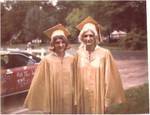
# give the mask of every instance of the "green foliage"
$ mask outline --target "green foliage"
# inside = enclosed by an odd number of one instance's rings
[[[134,28],[138,28],[146,31],[146,2],[144,1],[100,1],[95,1],[95,4],[92,5],[90,11],[92,13],[94,13],[94,18],[95,16],[98,21],[99,19],[99,23],[103,25],[106,28],[105,33],[109,33],[108,34],[114,30],[124,30],[128,32],[132,30]]]
[[[21,4],[19,4],[18,8],[15,4],[11,3],[10,1],[8,5],[7,1],[5,5],[3,4],[1,4],[2,13],[1,16],[1,41],[3,43],[11,39],[12,36],[17,33],[22,29],[22,23],[24,20],[26,11],[23,5]],[[5,8],[7,5],[8,7],[10,3],[11,4],[12,4],[12,8],[14,9],[11,10],[6,10]],[[21,8],[22,6],[22,10]]]
[[[80,9],[78,8],[74,8],[69,14],[66,18],[65,21],[66,19],[66,23],[68,27],[68,28],[71,33],[72,36],[77,36],[77,31],[75,29],[77,28],[75,28],[81,21],[82,20],[89,15],[88,12],[89,11],[85,8]]]
[[[78,32],[76,28],[75,28],[78,23],[83,19],[88,16],[91,16],[98,21],[98,23],[102,25],[103,28],[101,33],[106,36],[107,36],[114,30],[124,30],[127,32],[131,32],[134,28],[138,28],[138,31],[144,31],[146,36],[146,2],[144,1],[58,1],[58,3],[56,7],[52,6],[51,4],[47,4],[46,1],[15,1],[13,2],[9,1],[4,4],[3,2],[1,5],[1,22],[2,20],[1,29],[1,38],[2,43],[9,41],[12,37],[14,35],[20,31],[24,34],[21,34],[21,41],[24,42],[23,40],[28,41],[33,39],[37,37],[41,39],[46,41],[47,38],[41,33],[48,28],[53,26],[59,23],[61,23],[68,26],[68,27],[71,32],[71,38],[73,39],[77,39]],[[138,36],[142,36],[143,32],[142,32],[135,37],[139,39],[135,39],[134,37],[135,45],[132,44],[134,50],[134,47],[143,47],[138,44],[144,44],[145,40],[141,40],[147,38],[141,38]],[[9,6],[10,5],[12,6],[12,10],[9,11],[5,9],[5,6]],[[127,45],[132,43],[133,39],[130,37],[131,40],[127,40]],[[42,10],[39,10],[39,7],[42,7]],[[131,36],[133,35],[128,35]]]
[[[25,41],[31,41],[33,39],[37,39],[35,38],[41,37],[42,34],[45,28],[47,20],[47,13],[46,13],[37,6],[36,5],[34,6],[30,9],[29,10],[27,13],[24,24],[24,33],[26,37],[25,36]]]
[[[128,36],[127,37],[120,40],[120,46],[126,49],[136,50],[145,49],[147,48],[147,39],[146,32],[143,31],[138,29],[134,29],[126,35]]]
[[[118,114],[140,114],[149,113],[149,95],[148,84],[144,84],[144,85],[134,88],[131,88],[125,91],[126,98],[126,102],[125,104],[113,105],[110,107],[108,113],[111,114],[117,113]]]
[[[148,91],[149,93],[148,88],[149,90],[148,85],[149,84],[146,84],[137,88],[132,88],[134,89],[127,90],[126,95],[128,103],[127,102],[128,106],[129,113],[133,113],[133,111],[135,111],[134,113],[148,113],[149,109],[149,103],[148,105],[149,100],[149,96]]]
[[[132,29],[137,27],[142,29],[146,29],[146,2],[144,1],[125,1],[121,2],[111,1],[112,2],[105,3],[105,6],[104,4],[103,9],[105,9],[105,16],[107,19],[108,17],[110,21],[111,19],[111,28],[116,29],[126,29],[127,31],[131,31]]]
[[[95,3],[95,1],[72,1],[73,2],[70,2],[71,7],[72,5],[72,9],[68,14],[65,19],[66,25],[67,23],[68,28],[71,33],[71,36],[72,40],[70,41],[77,41],[77,37],[79,32],[79,30],[77,30],[76,26],[85,18],[88,16],[90,16],[94,17],[94,13],[89,12],[91,11],[91,9]]]

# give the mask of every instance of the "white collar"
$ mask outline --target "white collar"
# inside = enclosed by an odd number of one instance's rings
[[[86,46],[84,45],[82,46],[84,51],[89,52],[86,50]],[[94,51],[93,52],[99,48],[98,44],[97,46],[96,44]]]
[[[52,52],[51,55],[58,57],[60,57],[56,54],[58,53]],[[69,54],[69,53],[65,52],[64,57],[72,56]]]

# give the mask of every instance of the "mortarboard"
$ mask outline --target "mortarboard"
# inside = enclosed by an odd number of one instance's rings
[[[76,27],[78,30],[82,30],[82,28],[83,28],[85,24],[90,23],[95,25],[98,30],[98,26],[96,25],[98,25],[97,21],[92,18],[93,17],[88,16],[88,17],[84,19],[81,23],[76,26]]]
[[[50,39],[54,39],[52,38],[57,35],[63,35],[66,39],[68,35],[69,37],[70,33],[67,28],[65,28],[62,24],[58,24],[58,25],[52,27],[44,31],[44,32]]]

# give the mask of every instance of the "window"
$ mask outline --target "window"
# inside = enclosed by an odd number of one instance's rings
[[[32,57],[30,58],[36,61],[36,63],[37,63],[41,61],[41,59],[33,55],[23,52],[21,53],[29,57],[29,58]]]
[[[25,66],[30,64],[34,64],[34,62],[30,59],[22,55],[18,54],[7,54],[8,58],[8,59],[7,63],[3,64],[3,65],[5,69],[18,67]]]

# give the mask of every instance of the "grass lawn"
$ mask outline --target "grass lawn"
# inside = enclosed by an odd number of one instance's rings
[[[132,88],[129,89],[125,91],[125,93],[127,101],[125,104],[116,105],[112,105],[109,109],[107,113],[110,114],[116,114],[114,113],[119,114],[145,114],[147,113],[148,115],[149,111],[149,95],[148,84],[144,84],[144,85],[138,87]]]

